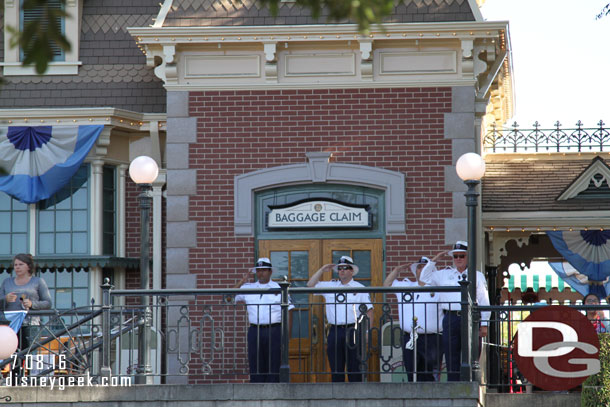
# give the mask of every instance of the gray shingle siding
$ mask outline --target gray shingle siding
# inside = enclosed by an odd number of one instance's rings
[[[145,58],[126,29],[129,26],[147,26],[152,23],[159,10],[159,0],[130,0],[127,4],[122,0],[86,0],[84,4],[80,40],[79,59],[82,63],[77,75],[14,76],[4,77],[5,83],[0,92],[0,108],[73,107],[113,107],[140,112],[161,113],[166,111],[166,95],[162,81],[155,77],[152,68],[147,67]]]
[[[328,21],[328,11],[323,11],[319,19],[314,19],[309,11],[290,2],[280,3],[277,17],[272,17],[268,9],[256,3],[252,0],[233,1],[230,7],[226,8],[230,1],[206,0],[175,0],[173,4],[174,8],[168,14],[163,26],[209,26],[236,25],[240,26],[263,25],[293,25],[320,24]],[[395,3],[393,14],[383,21],[397,23],[424,22],[475,21],[474,15],[467,0],[434,0],[430,1],[416,0],[401,0]],[[338,23],[354,23],[347,20]]]

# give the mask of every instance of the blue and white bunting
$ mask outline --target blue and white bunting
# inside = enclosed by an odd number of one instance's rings
[[[85,125],[81,126],[16,126],[0,127],[0,165],[9,175],[0,176],[0,190],[25,203],[34,203],[52,196],[68,182],[79,168],[89,152],[96,142],[104,126],[100,125]]]
[[[610,231],[596,230],[592,231],[548,231],[547,233],[554,247],[575,270],[588,277],[589,283],[589,292],[594,291],[599,295],[604,293],[603,284],[610,275]]]
[[[27,315],[27,311],[4,311],[5,318],[9,321],[9,327],[17,333],[21,327]]]

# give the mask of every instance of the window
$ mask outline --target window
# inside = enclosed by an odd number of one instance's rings
[[[83,165],[66,185],[51,197],[38,203],[38,219],[37,254],[43,255],[66,254],[89,254],[89,204],[88,200],[89,190],[89,165]]]
[[[103,227],[102,254],[107,255],[114,255],[116,248],[116,171],[115,167],[109,166],[103,166]]]
[[[23,31],[25,27],[29,22],[37,20],[43,16],[44,8],[40,6],[28,10],[23,9],[23,0],[22,0],[20,8],[20,30]],[[53,61],[64,61],[65,57],[63,49],[55,44],[52,44],[51,49],[53,53]],[[63,6],[61,0],[47,0],[48,8],[51,10],[62,10]],[[57,17],[56,22],[61,29],[61,33],[65,35],[65,18]],[[20,61],[24,60],[24,51],[20,49]],[[48,25],[48,21],[45,21],[44,26]]]
[[[74,307],[82,307],[90,305],[89,290],[89,272],[88,268],[57,268],[51,269],[41,270],[40,277],[45,280],[49,288],[50,295],[53,302],[53,308],[60,310],[70,309]]]
[[[62,31],[71,45],[71,51],[65,52],[58,47],[55,51],[56,55],[54,60],[50,63],[45,75],[78,75],[78,68],[81,64],[79,60],[80,36],[80,26],[78,18],[81,13],[82,1],[76,0],[48,0],[53,7],[64,7],[68,17],[62,18]],[[36,17],[36,9],[25,13],[22,10],[22,0],[4,0],[3,3],[4,15],[3,14],[5,44],[4,49],[4,61],[0,62],[5,76],[28,75],[37,75],[33,66],[22,67],[21,62],[23,56],[19,47],[8,47],[9,39],[11,35],[7,28],[21,29],[24,21],[30,20]]]
[[[12,255],[18,253],[28,252],[28,230],[29,226],[28,215],[28,205],[20,202],[0,191],[0,255]]]

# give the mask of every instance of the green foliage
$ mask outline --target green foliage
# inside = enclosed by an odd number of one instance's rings
[[[610,407],[610,333],[599,334],[600,344],[600,349],[599,356],[601,367],[600,372],[595,375],[590,376],[582,385],[581,402],[581,407]]]
[[[18,28],[7,26],[11,36],[10,43],[11,47],[20,46],[24,54],[23,65],[34,65],[37,73],[41,74],[45,72],[49,62],[53,60],[53,45],[59,46],[65,51],[70,51],[70,45],[66,37],[62,34],[60,21],[62,17],[67,18],[68,16],[64,8],[60,9],[54,7],[46,0],[24,0],[23,5],[23,10],[39,10],[35,18],[24,25],[22,32]],[[60,0],[63,5],[66,0]]]
[[[393,10],[394,4],[392,0],[296,0],[297,5],[305,8],[309,8],[313,17],[318,18],[324,9],[328,11],[330,20],[334,21],[351,20],[357,23],[360,32],[364,35],[368,35],[370,30],[371,25],[381,23],[384,17],[389,15]],[[261,3],[268,6],[273,15],[277,15],[279,8],[279,4],[281,0],[261,0]]]

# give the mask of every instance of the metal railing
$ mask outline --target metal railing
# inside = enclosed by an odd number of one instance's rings
[[[332,327],[325,322],[323,303],[309,300],[312,294],[333,293],[339,298],[336,302],[344,302],[348,293],[367,293],[372,295],[372,305],[378,309],[378,317],[371,321],[366,314],[366,307],[358,309],[360,323],[350,328],[350,334],[358,335],[352,346],[359,347],[359,361],[364,380],[392,380],[404,343],[397,312],[398,303],[386,299],[387,294],[400,293],[403,303],[409,304],[416,294],[426,292],[462,292],[460,305],[463,313],[463,343],[470,343],[470,304],[465,281],[463,287],[376,287],[327,289],[319,288],[291,287],[287,282],[282,282],[281,288],[261,290],[250,289],[114,290],[104,285],[102,328],[104,341],[100,370],[108,375],[137,375],[149,370],[157,383],[185,383],[241,382],[250,380],[247,359],[247,330],[250,325],[246,317],[245,306],[233,301],[236,295],[253,295],[278,294],[282,296],[281,309],[281,359],[279,381],[329,381],[332,375],[341,372],[331,372],[328,365],[326,337]],[[125,320],[142,321],[145,315],[150,315],[153,341],[146,344],[153,366],[138,366],[137,346],[139,333],[132,330],[126,337],[120,336],[113,339],[110,332],[117,323]],[[462,346],[463,364],[459,373],[463,380],[471,380],[470,346]],[[153,300],[147,310],[142,309],[137,297],[147,295]],[[402,372],[399,381],[408,381],[407,377],[414,372]],[[292,296],[295,309],[289,313],[289,301]],[[112,299],[117,303],[127,304],[120,307],[111,306]],[[112,355],[113,348],[122,350]],[[457,304],[448,304],[455,308]]]
[[[596,152],[607,151],[610,147],[610,131],[601,119],[594,127],[585,127],[581,121],[576,122],[576,127],[565,127],[558,121],[550,128],[542,128],[538,122],[534,123],[532,128],[520,128],[516,122],[509,128],[500,128],[493,124],[490,130],[486,134],[483,141],[484,150],[488,153],[566,152]]]
[[[210,383],[247,382],[250,378],[247,349],[248,321],[245,306],[234,301],[236,295],[282,294],[281,355],[279,378],[280,382],[330,381],[334,372],[329,367],[327,337],[333,328],[325,320],[325,305],[316,294],[334,293],[337,301],[346,300],[349,293],[368,293],[376,310],[375,319],[369,319],[364,308],[357,307],[359,324],[349,327],[349,334],[354,336],[353,347],[358,350],[359,372],[365,381],[398,382],[430,380],[446,381],[449,373],[459,373],[461,381],[477,379],[475,362],[479,359],[471,355],[471,340],[479,340],[472,334],[481,312],[490,311],[489,334],[483,341],[482,358],[483,383],[490,391],[507,392],[524,392],[531,388],[515,364],[512,346],[518,324],[541,305],[519,306],[471,306],[466,285],[464,281],[462,287],[375,287],[332,289],[293,287],[284,282],[279,289],[257,290],[226,289],[174,290],[114,290],[108,285],[103,286],[104,304],[60,313],[45,311],[36,313],[50,318],[32,339],[30,348],[20,351],[17,355],[30,377],[51,375],[76,376],[86,374],[98,379],[102,377],[135,378],[144,374],[150,383]],[[403,365],[403,355],[410,336],[402,329],[398,309],[413,310],[418,306],[443,306],[437,302],[414,302],[416,296],[426,293],[449,293],[461,290],[461,343],[461,364],[459,372],[448,372],[446,365],[424,363],[416,358],[411,367]],[[150,318],[150,339],[143,348],[150,356],[151,366],[143,368],[138,362],[140,328],[144,326],[144,318]],[[608,313],[610,306],[574,305],[577,310],[603,310]],[[148,295],[152,300],[151,305],[144,310],[138,300],[140,295]],[[413,321],[427,332],[428,321]],[[34,367],[31,363],[43,360],[43,365]],[[289,297],[295,307],[290,313]],[[450,302],[449,308],[454,309],[459,304]],[[436,344],[420,346],[440,346],[438,336]],[[605,328],[610,331],[610,320]],[[0,365],[12,362],[6,359]],[[413,353],[419,354],[416,346]]]

